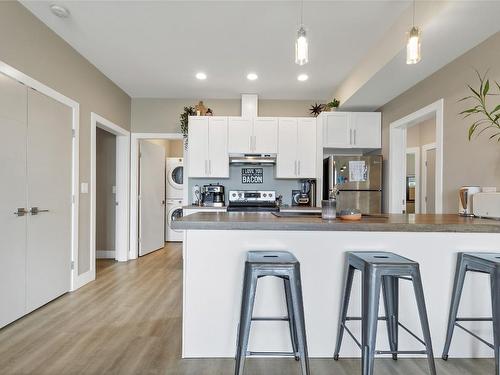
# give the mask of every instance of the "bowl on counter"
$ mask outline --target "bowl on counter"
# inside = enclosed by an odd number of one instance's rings
[[[340,211],[340,213],[338,217],[343,220],[350,221],[357,221],[361,220],[362,216],[361,212],[359,210],[355,209],[345,209]]]

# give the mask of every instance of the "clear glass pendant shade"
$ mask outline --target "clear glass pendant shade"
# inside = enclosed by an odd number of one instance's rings
[[[308,63],[308,41],[305,29],[301,26],[297,33],[297,37],[295,45],[295,63],[301,66]]]
[[[421,37],[420,30],[414,26],[410,31],[408,35],[407,46],[406,45],[407,55],[407,64],[416,64],[421,61]]]

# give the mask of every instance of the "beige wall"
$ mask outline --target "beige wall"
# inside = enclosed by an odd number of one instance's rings
[[[97,127],[96,132],[96,250],[106,250],[108,251],[115,250],[115,224],[116,214],[115,216],[116,207],[115,203],[116,199],[112,188],[116,185],[116,136]]]
[[[407,147],[421,147],[424,145],[434,143],[436,140],[436,134],[435,117],[414,125],[407,129]]]
[[[133,132],[180,133],[179,117],[185,106],[195,106],[199,101],[195,99],[166,99],[144,98],[134,98],[132,101],[132,107],[131,126]],[[259,102],[259,116],[309,116],[309,107],[316,101],[312,100],[261,100]],[[209,99],[204,101],[204,104],[213,110],[214,115],[229,116],[240,116],[241,112],[241,103],[240,99],[219,99],[215,100]]]
[[[183,140],[155,139],[153,139],[148,141],[163,146],[165,150],[165,156],[168,157],[178,157],[180,158],[184,156],[184,150],[183,146],[184,144]]]
[[[384,160],[387,160],[389,155],[389,127],[390,123],[401,118],[442,98],[444,102],[443,189],[444,189],[443,206],[444,212],[453,213],[457,212],[457,189],[463,185],[500,186],[500,144],[489,140],[485,135],[469,142],[467,138],[468,127],[471,123],[470,119],[463,120],[459,114],[469,104],[457,101],[468,95],[467,84],[476,85],[477,80],[473,68],[483,72],[489,69],[489,78],[500,82],[500,32],[485,41],[385,105],[381,108],[383,125],[382,138]],[[387,192],[388,176],[388,167],[385,167],[385,192]],[[388,210],[388,196],[384,193],[384,208]],[[492,103],[500,104],[500,97],[491,97]]]
[[[80,182],[89,182],[90,166],[90,112],[95,112],[109,120],[125,128],[130,130],[130,97],[105,76],[96,68],[34,16],[18,2],[0,1],[0,61],[8,64],[70,98],[80,103]],[[90,202],[88,194],[81,194],[80,199],[79,230],[79,274],[89,270],[89,222]]]

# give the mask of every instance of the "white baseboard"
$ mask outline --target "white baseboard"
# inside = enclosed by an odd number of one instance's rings
[[[96,250],[96,258],[99,259],[115,259],[116,254],[114,250]]]

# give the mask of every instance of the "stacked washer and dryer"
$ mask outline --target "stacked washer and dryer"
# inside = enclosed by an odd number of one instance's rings
[[[166,158],[166,220],[165,237],[167,242],[178,241],[183,241],[183,231],[179,230],[175,230],[171,228],[172,221],[183,216],[183,158]]]

